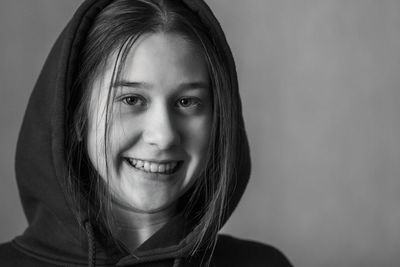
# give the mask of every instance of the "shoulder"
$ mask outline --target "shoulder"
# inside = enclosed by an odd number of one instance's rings
[[[55,266],[37,260],[34,258],[27,255],[26,254],[19,251],[12,242],[8,242],[6,243],[0,244],[0,266],[39,266],[46,267]]]
[[[291,264],[284,254],[276,248],[259,242],[235,238],[228,235],[220,234],[218,239],[214,254],[214,258],[218,266],[223,266],[227,264],[230,266],[260,266],[283,267],[288,267],[292,266]]]

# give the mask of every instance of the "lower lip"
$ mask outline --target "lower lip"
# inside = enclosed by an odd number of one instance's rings
[[[172,180],[176,177],[177,177],[180,172],[182,169],[182,167],[183,163],[179,163],[180,166],[178,168],[175,172],[169,174],[163,173],[157,173],[147,172],[143,170],[135,168],[135,167],[125,160],[125,162],[136,174],[138,176],[146,180],[155,181],[167,181]]]

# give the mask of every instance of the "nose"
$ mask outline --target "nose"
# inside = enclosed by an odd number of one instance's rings
[[[143,138],[145,142],[151,145],[156,146],[161,150],[166,150],[180,143],[180,136],[174,120],[173,116],[169,110],[165,107],[160,106],[158,107],[154,107],[150,110],[148,112],[144,127]]]

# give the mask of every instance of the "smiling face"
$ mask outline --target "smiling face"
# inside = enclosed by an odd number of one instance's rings
[[[185,192],[189,189],[201,172],[205,162],[211,128],[212,109],[208,71],[203,57],[198,48],[178,34],[166,33],[157,33],[141,36],[128,53],[125,64],[118,81],[114,86],[115,94],[110,93],[111,108],[108,112],[107,158],[104,149],[106,129],[105,124],[110,82],[116,57],[112,57],[104,72],[94,80],[89,110],[87,141],[88,155],[93,165],[102,178],[108,181],[114,201],[133,210],[144,212],[155,212],[171,206]],[[108,166],[108,174],[106,167],[106,159]]]

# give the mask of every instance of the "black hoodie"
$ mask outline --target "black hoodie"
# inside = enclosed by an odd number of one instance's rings
[[[7,266],[136,266],[202,266],[202,257],[190,254],[193,243],[193,234],[198,230],[195,223],[190,229],[184,228],[184,218],[177,216],[135,250],[134,255],[122,252],[113,245],[105,245],[98,240],[89,224],[80,227],[73,213],[64,188],[62,180],[66,173],[66,165],[64,149],[65,127],[65,99],[71,89],[73,73],[76,68],[78,54],[82,46],[82,42],[97,14],[113,0],[88,0],[82,4],[57,40],[48,57],[30,98],[18,140],[15,165],[17,181],[24,210],[29,225],[25,232],[10,242],[0,245],[0,266]],[[255,242],[236,239],[225,235],[219,235],[211,266],[291,266],[287,259],[275,248]],[[232,90],[237,91],[237,79],[234,61],[221,27],[207,5],[202,0],[182,0],[187,6],[198,14],[211,33],[224,49],[224,53],[229,63],[233,86]],[[234,210],[244,191],[250,174],[250,161],[249,150],[242,118],[240,124],[242,143],[238,149],[242,159],[238,171],[236,186],[228,205],[227,214],[224,219],[224,224]],[[79,219],[85,222],[85,217]]]

